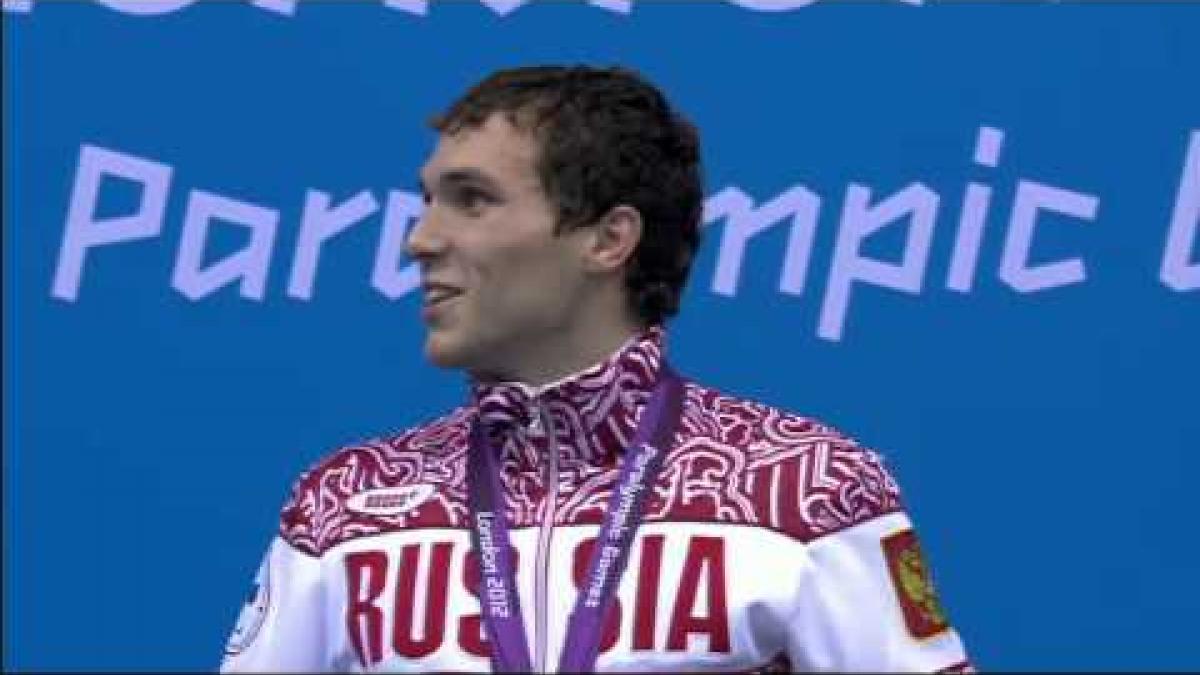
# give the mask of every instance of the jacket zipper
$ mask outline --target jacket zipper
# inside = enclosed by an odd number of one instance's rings
[[[536,560],[535,595],[536,612],[535,617],[535,671],[539,673],[549,672],[547,668],[548,629],[549,621],[549,578],[550,549],[558,492],[558,469],[559,451],[556,434],[549,413],[538,403],[538,414],[542,422],[542,429],[547,438],[548,465],[545,479],[546,491],[546,506],[540,527]]]

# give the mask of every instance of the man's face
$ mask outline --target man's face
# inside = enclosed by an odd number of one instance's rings
[[[530,134],[512,126],[503,115],[494,114],[480,127],[442,136],[420,175],[427,204],[422,218],[410,235],[408,252],[421,263],[424,294],[422,317],[429,327],[424,352],[436,365],[465,369],[483,377],[507,378],[518,372],[574,321],[575,303],[584,285],[579,232],[555,235],[556,211],[543,190],[536,171],[537,141]]]

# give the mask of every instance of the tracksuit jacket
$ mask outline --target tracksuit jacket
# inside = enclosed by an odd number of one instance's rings
[[[663,364],[664,332],[654,327],[633,338],[607,360],[559,382],[536,389],[517,383],[473,383],[468,403],[439,419],[396,435],[342,448],[311,468],[297,482],[226,649],[221,671],[488,672],[490,650],[480,617],[479,560],[472,548],[466,482],[467,432],[478,415],[498,457],[504,505],[517,564],[516,582],[534,669],[551,673],[559,662],[566,627],[618,474],[619,464]],[[685,382],[683,414],[652,489],[613,605],[605,616],[596,668],[600,672],[970,671],[972,666],[939,601],[894,480],[876,454],[817,421]]]

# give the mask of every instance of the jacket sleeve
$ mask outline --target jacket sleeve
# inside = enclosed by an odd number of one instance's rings
[[[950,625],[934,591],[930,575],[908,517],[902,510],[872,518],[807,543],[790,623],[787,648],[794,667],[801,670],[853,672],[968,672],[972,670],[959,635]]]
[[[227,643],[220,672],[234,672],[322,671],[331,669],[326,661],[324,638],[325,606],[319,559],[295,548],[280,537],[275,537],[271,543],[257,573],[253,589],[239,616],[235,627]]]

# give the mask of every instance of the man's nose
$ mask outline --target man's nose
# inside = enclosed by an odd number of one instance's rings
[[[409,256],[415,259],[426,259],[436,255],[444,249],[445,243],[437,233],[433,219],[427,207],[409,232],[406,242],[406,249]]]

